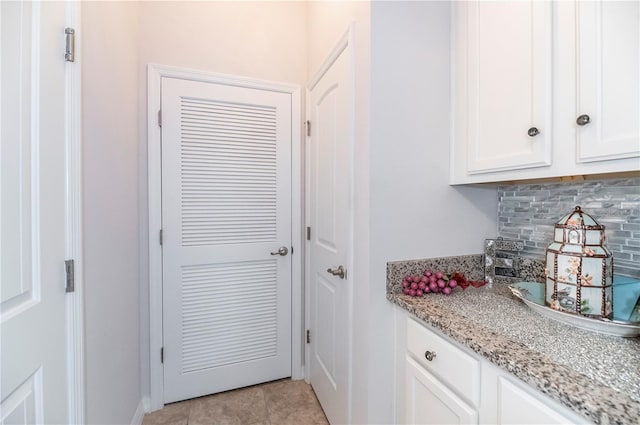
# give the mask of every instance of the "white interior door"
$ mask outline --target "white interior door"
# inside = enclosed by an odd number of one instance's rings
[[[164,395],[166,403],[291,376],[291,94],[265,90],[163,77],[161,85],[162,125],[163,311],[164,365]]]
[[[1,275],[0,296],[1,346],[0,420],[2,424],[68,423],[67,345],[64,271],[65,249],[65,85],[65,66],[62,41],[64,36],[65,6],[63,2],[4,2],[0,2],[1,28],[1,122]]]
[[[309,197],[311,237],[310,244],[310,305],[311,329],[310,381],[330,423],[343,424],[349,422],[349,359],[350,355],[349,338],[351,295],[348,269],[350,265],[351,230],[351,191],[353,104],[352,89],[350,83],[350,47],[348,46],[337,58],[310,92],[310,115],[312,131],[310,141],[310,190]],[[345,270],[346,275],[338,275],[340,266]]]

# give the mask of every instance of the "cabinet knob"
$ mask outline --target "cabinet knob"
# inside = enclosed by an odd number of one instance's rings
[[[541,133],[540,132],[539,129],[535,127],[531,127],[528,131],[528,135],[531,137],[535,137],[536,136]]]
[[[579,126],[583,126],[590,123],[591,122],[590,117],[589,115],[584,114],[577,117],[576,122]]]
[[[426,351],[425,353],[425,357],[427,361],[431,361],[436,357],[436,353],[431,351]]]

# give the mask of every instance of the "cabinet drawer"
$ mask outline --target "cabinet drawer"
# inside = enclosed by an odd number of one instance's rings
[[[426,371],[413,359],[407,354],[406,365],[406,400],[405,404],[406,414],[406,423],[413,424],[434,424],[443,425],[478,424],[478,410],[463,401],[438,379]]]
[[[430,372],[437,376],[453,390],[476,406],[479,406],[480,384],[480,363],[479,359],[463,351],[450,342],[439,336],[409,317],[407,324],[407,342],[408,352],[423,366]],[[429,353],[436,355],[428,361]]]

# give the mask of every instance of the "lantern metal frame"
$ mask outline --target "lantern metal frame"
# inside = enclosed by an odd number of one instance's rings
[[[580,206],[576,206],[574,211],[555,224],[554,231],[554,242],[550,244],[546,251],[545,286],[545,302],[550,308],[589,317],[602,318],[613,318],[613,257],[606,245],[605,226],[599,224],[589,215],[583,212]],[[583,292],[584,288],[602,288],[598,313],[589,312],[583,305]],[[584,273],[583,262],[587,258],[601,259],[601,263],[599,280],[601,285],[591,285],[594,274]],[[558,269],[560,256],[565,257],[568,264],[575,272],[561,277]],[[567,296],[563,297],[561,292],[563,288],[575,286],[575,305],[571,307],[571,298]],[[571,282],[571,275],[575,275],[575,282]],[[585,225],[585,221],[594,223]],[[552,266],[550,271],[551,261],[553,255]],[[595,269],[592,264],[590,270]],[[562,288],[557,287],[560,282]],[[588,262],[595,263],[592,259]]]

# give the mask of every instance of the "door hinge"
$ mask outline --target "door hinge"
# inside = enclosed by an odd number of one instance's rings
[[[161,363],[164,363],[164,347],[161,347],[160,353],[160,357]]]
[[[306,330],[306,342],[308,345],[311,341],[311,339],[310,330]]]
[[[66,260],[65,261],[66,282],[65,285],[65,292],[69,293],[75,291],[75,280],[74,259]]]
[[[162,125],[162,117],[161,110],[158,110],[157,117],[158,121],[158,125],[161,129]]]
[[[162,245],[163,245],[163,229],[160,229],[159,232],[159,244]]]
[[[311,239],[311,229],[308,225],[308,227],[306,227],[306,240],[310,241]]]
[[[306,126],[306,134],[307,136],[311,136],[311,124],[310,120],[308,120],[305,122]]]
[[[71,62],[75,62],[75,30],[72,28],[65,28],[65,61]]]

